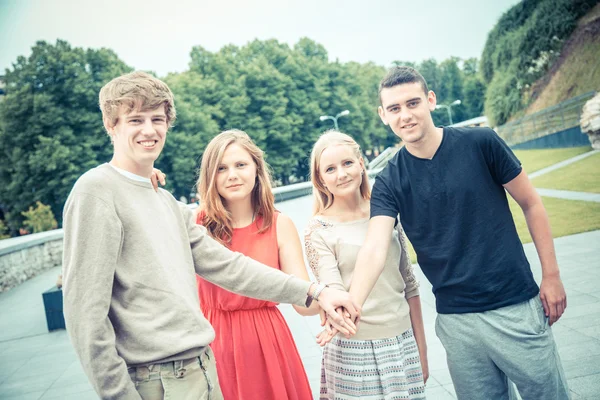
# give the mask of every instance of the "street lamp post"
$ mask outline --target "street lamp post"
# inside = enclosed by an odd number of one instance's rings
[[[461,100],[458,99],[448,105],[440,104],[436,105],[436,109],[444,108],[447,109],[450,125],[454,124],[453,123],[451,109],[452,106],[459,105],[461,104]]]
[[[344,110],[336,115],[335,117],[331,116],[320,116],[320,120],[323,121],[330,119],[333,120],[335,129],[338,130],[339,130],[337,121],[339,117],[349,115],[349,110]]]

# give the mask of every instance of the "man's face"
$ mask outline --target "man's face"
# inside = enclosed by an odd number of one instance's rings
[[[435,127],[432,120],[431,113],[435,108],[436,104],[436,98],[434,92],[425,93],[421,84],[417,82],[397,85],[390,88],[385,88],[381,91],[380,96],[382,106],[379,107],[379,114],[381,119],[385,125],[389,125],[393,132],[407,144],[415,144],[421,141],[429,131]]]
[[[113,127],[107,127],[114,141],[114,155],[113,159],[116,166],[133,173],[143,176],[150,175],[154,161],[158,158],[164,146],[168,125],[164,105],[162,105],[155,109],[143,112],[136,110],[129,113],[122,111],[119,114],[117,124]]]

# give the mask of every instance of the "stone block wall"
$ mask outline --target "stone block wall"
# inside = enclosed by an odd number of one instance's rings
[[[41,233],[39,234],[27,235],[22,237],[10,239],[5,239],[0,242],[3,246],[0,246],[0,292],[6,291],[35,276],[49,269],[62,265],[63,239],[62,234],[62,230]]]

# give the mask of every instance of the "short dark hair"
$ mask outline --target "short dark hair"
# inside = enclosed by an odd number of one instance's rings
[[[418,71],[411,67],[405,66],[395,66],[389,70],[385,77],[381,80],[378,93],[381,101],[381,91],[386,88],[391,88],[398,85],[410,83],[420,83],[426,95],[428,94],[429,90],[426,82],[423,76]]]

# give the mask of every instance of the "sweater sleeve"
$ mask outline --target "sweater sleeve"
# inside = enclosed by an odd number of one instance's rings
[[[346,291],[339,269],[335,253],[331,247],[326,242],[322,234],[325,229],[319,229],[319,226],[310,226],[315,224],[310,223],[305,233],[305,250],[310,267],[313,273],[319,282],[327,285],[332,288]]]
[[[187,206],[181,204],[180,209],[187,227],[196,273],[205,279],[229,291],[249,297],[258,299],[304,306],[311,283],[300,278],[286,274],[276,269],[264,265],[238,252],[233,252],[210,237],[205,227],[197,224],[192,212]]]
[[[402,255],[401,254],[399,269],[405,284],[405,295],[406,299],[419,295],[419,283],[414,274],[414,270],[410,258],[408,250],[408,244],[402,227],[399,222],[396,227],[398,234],[398,238],[400,242]]]
[[[67,330],[75,350],[86,374],[101,399],[141,399],[129,376],[126,363],[116,350],[116,338],[114,328],[109,317],[115,270],[122,243],[122,226],[113,208],[102,200],[92,195],[73,192],[66,202],[64,213],[63,291],[64,313]]]

